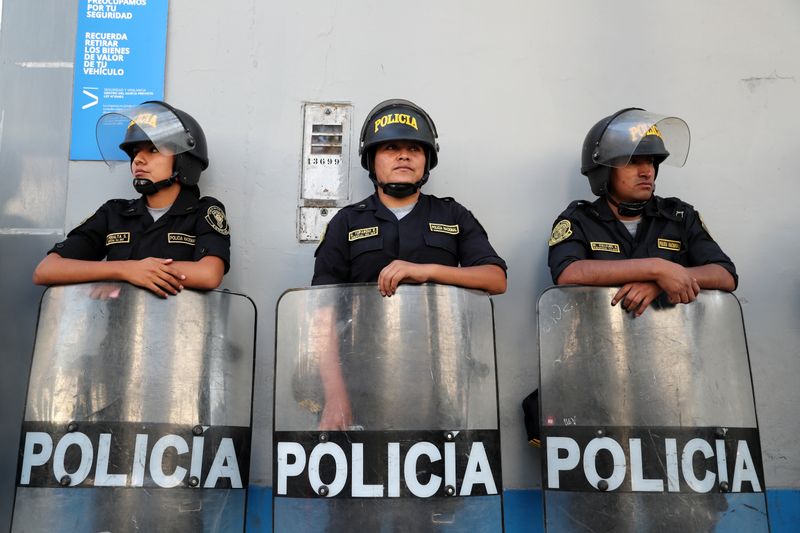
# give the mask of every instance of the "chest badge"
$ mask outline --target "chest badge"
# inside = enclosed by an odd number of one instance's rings
[[[224,212],[219,206],[211,206],[208,210],[205,219],[214,230],[223,235],[229,235],[230,231]]]
[[[444,234],[455,235],[459,234],[460,229],[458,224],[453,225],[449,225],[436,223],[429,223],[429,228],[431,232],[446,233]]]
[[[119,244],[126,244],[131,242],[131,236],[130,232],[119,232],[115,233],[107,234],[106,239],[106,246],[114,245]]]
[[[617,253],[621,253],[619,245],[615,243],[601,242],[590,242],[590,247],[592,251],[597,251]]]
[[[667,239],[659,238],[657,241],[657,248],[672,251],[681,251],[681,242],[679,241]]]
[[[571,226],[571,222],[565,219],[560,221],[554,226],[552,231],[551,236],[548,242],[549,246],[553,246],[569,238],[572,234]]]
[[[374,226],[376,227],[371,227],[358,229],[348,232],[348,242],[352,242],[354,241],[379,235],[379,226]]]
[[[196,244],[196,236],[180,233],[167,233],[167,239],[168,243],[173,244],[183,244],[193,246]]]

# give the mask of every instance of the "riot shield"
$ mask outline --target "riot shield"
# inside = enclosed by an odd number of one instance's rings
[[[390,298],[382,298],[375,283],[290,290],[283,294],[277,306],[273,476],[275,532],[406,531],[502,531],[502,491],[492,303],[484,293],[439,285],[403,286]]]
[[[617,288],[568,287],[547,289],[538,302],[540,358],[540,402],[543,442],[543,481],[546,530],[553,532],[582,530],[623,532],[710,531],[768,531],[764,476],[749,361],[740,306],[734,294],[705,290],[692,305],[653,306],[637,319],[610,303]]]
[[[187,290],[166,300],[128,284],[99,283],[49,288],[42,296],[21,439],[12,531],[243,531],[250,456],[250,437],[256,309],[249,297],[220,291],[202,293]]]

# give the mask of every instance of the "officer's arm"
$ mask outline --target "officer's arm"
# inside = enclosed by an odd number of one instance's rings
[[[116,261],[96,261],[65,258],[56,253],[50,253],[40,263],[34,271],[33,282],[39,285],[57,285],[103,281],[123,281],[149,290],[159,296],[166,298],[168,294],[175,294],[183,288],[181,272],[174,267],[172,259],[148,258],[142,260]]]
[[[731,273],[719,264],[712,263],[705,265],[687,268],[693,278],[696,279],[701,289],[716,289],[728,291],[733,291],[736,287],[736,283]]]
[[[395,293],[399,284],[403,282],[420,283],[431,282],[457,286],[474,289],[483,290],[491,294],[501,294],[505,292],[507,287],[507,280],[504,270],[499,266],[492,264],[463,267],[454,267],[436,264],[418,264],[400,260],[395,260],[384,268],[381,272],[378,279],[379,290],[383,296],[390,296]]]
[[[557,280],[558,285],[573,284],[600,286],[613,286],[622,285],[633,282],[641,282],[652,281],[658,284],[667,294],[669,301],[673,303],[688,303],[694,300],[699,292],[700,286],[691,273],[689,269],[661,258],[643,258],[641,259],[613,260],[580,260],[572,262],[562,271]]]
[[[197,261],[174,261],[173,266],[186,277],[182,281],[183,286],[187,288],[206,290],[217,288],[221,283],[224,275],[225,265],[224,261],[220,258],[216,256],[206,256]]]

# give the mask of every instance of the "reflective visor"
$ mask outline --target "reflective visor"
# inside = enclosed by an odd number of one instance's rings
[[[641,110],[629,110],[618,116],[608,125],[592,155],[593,159],[597,164],[613,167],[623,167],[628,164],[633,155],[649,155],[665,157],[663,163],[681,168],[687,160],[690,143],[690,133],[687,123],[678,117],[670,117]],[[662,144],[665,151],[659,151]],[[642,143],[642,150],[637,149]]]
[[[124,148],[128,145],[140,142],[151,142],[160,152],[175,155],[191,150],[195,146],[195,141],[172,110],[159,103],[149,102],[132,108],[114,111],[101,116],[96,125],[96,136],[98,147],[105,162],[110,166],[120,162],[129,162],[131,158]]]

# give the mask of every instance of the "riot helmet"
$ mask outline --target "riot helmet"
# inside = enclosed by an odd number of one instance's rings
[[[609,186],[612,169],[626,166],[634,156],[652,156],[656,175],[661,163],[682,167],[687,160],[690,141],[689,126],[680,118],[654,114],[640,108],[626,108],[600,120],[589,130],[583,143],[581,163],[581,173],[588,177],[592,192],[597,196],[609,198],[616,205],[609,195]],[[646,202],[622,202],[620,212],[640,213]]]
[[[134,179],[134,186],[141,194],[152,194],[176,182],[186,186],[197,186],[201,172],[207,168],[209,163],[206,138],[200,125],[191,115],[162,101],[147,101],[135,107],[116,111],[102,115],[97,123],[96,132],[97,143],[104,161],[111,167],[121,161],[133,161],[134,157],[133,147],[139,142],[152,142],[157,150],[175,155],[173,173],[169,179],[154,184],[149,180]]]
[[[430,172],[438,163],[438,136],[434,122],[423,109],[410,101],[402,99],[390,99],[380,103],[368,113],[360,133],[359,153],[362,167],[369,171],[369,176],[376,187],[380,186],[386,194],[397,197],[403,197],[411,195],[427,182]],[[406,141],[419,143],[425,151],[426,158],[424,174],[417,183],[393,183],[379,184],[374,169],[374,157],[377,146],[390,141]]]

